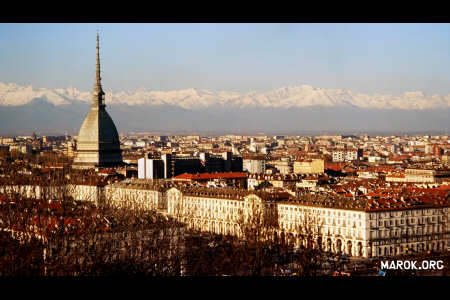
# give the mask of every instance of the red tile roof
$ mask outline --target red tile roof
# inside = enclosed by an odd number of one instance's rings
[[[104,175],[103,174],[109,175],[116,174],[116,171],[114,170],[109,170],[106,169],[98,171],[98,174]]]
[[[57,210],[62,208],[62,206],[60,202],[52,202],[48,204],[48,208],[52,210]]]
[[[181,179],[190,180],[201,180],[222,179],[228,179],[247,178],[247,174],[243,172],[224,172],[220,173],[208,173],[190,174],[186,173],[173,177],[173,179],[178,180],[183,180]]]

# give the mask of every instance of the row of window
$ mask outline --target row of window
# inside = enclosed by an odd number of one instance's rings
[[[391,212],[375,213],[371,213],[370,215],[370,219],[385,218],[399,217],[410,216],[427,215],[440,214],[440,210],[438,209],[422,209],[420,210],[413,210],[397,211]]]
[[[443,227],[439,229],[439,226],[428,226],[430,227],[416,228],[411,228],[400,230],[401,229],[395,230],[385,230],[371,231],[370,234],[370,238],[379,238],[400,237],[403,235],[423,235],[427,234],[438,233],[443,230]]]
[[[342,217],[351,217],[359,219],[361,219],[361,213],[334,211],[327,210],[327,211],[319,209],[315,209],[303,208],[288,206],[280,206],[280,209],[283,211],[293,212],[294,211],[305,213],[311,213],[317,215],[333,216]]]
[[[419,225],[423,225],[432,223],[437,222],[443,222],[445,217],[441,216],[433,216],[431,217],[425,217],[416,219],[412,218],[404,219],[388,220],[382,221],[378,221],[378,226],[381,227],[384,225],[384,227],[397,226],[406,225],[404,224],[411,225],[417,224]],[[375,227],[376,223],[372,221],[372,226]]]

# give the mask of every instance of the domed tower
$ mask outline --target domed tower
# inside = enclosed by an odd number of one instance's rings
[[[123,164],[118,132],[114,123],[110,116],[105,109],[105,94],[102,90],[100,72],[99,45],[99,37],[97,32],[97,48],[96,75],[92,99],[91,109],[81,126],[77,140],[77,153],[72,166],[75,168],[82,168],[111,167],[118,166]]]

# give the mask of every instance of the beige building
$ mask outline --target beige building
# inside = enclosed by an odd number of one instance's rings
[[[301,183],[304,179],[306,175],[292,174],[285,174],[287,175],[279,174],[249,174],[247,180],[247,184],[248,190],[255,190],[260,184],[264,183],[268,183],[271,187],[276,188],[291,188],[297,184],[297,183]]]
[[[294,173],[299,174],[297,173],[310,174],[317,174],[324,173],[324,160],[322,159],[306,159],[302,160],[298,160],[294,162],[293,169]]]
[[[137,179],[127,180],[115,183],[105,186],[104,191],[104,199],[112,204],[116,207],[124,207],[122,206],[132,207],[136,209],[162,210],[163,212],[167,210],[166,190],[171,186],[168,182],[161,180]]]
[[[450,228],[448,220],[450,205],[448,196],[443,198],[428,196],[419,202],[414,194],[407,199],[401,197],[379,198],[375,196],[355,197],[340,197],[301,195],[295,197],[287,193],[268,193],[226,188],[176,187],[174,183],[162,180],[138,180],[125,180],[105,187],[78,186],[73,191],[77,198],[85,198],[91,201],[97,197],[101,201],[110,201],[116,206],[132,206],[138,209],[150,209],[174,217],[194,229],[222,234],[241,236],[248,220],[258,215],[272,220],[274,231],[278,236],[286,239],[297,246],[319,247],[327,251],[355,256],[368,257],[393,256],[406,253],[448,249],[450,239]],[[30,186],[23,186],[21,192],[28,194],[37,192]]]
[[[428,250],[442,250],[448,247],[450,238],[448,222],[445,221],[450,208],[444,206],[424,205],[416,207],[401,204],[396,207],[378,207],[369,201],[364,201],[359,203],[352,201],[323,202],[319,205],[301,201],[297,203],[278,203],[280,223],[280,229],[287,233],[293,241],[305,244],[305,240],[300,239],[305,219],[310,224],[308,229],[313,232],[313,245],[334,253],[345,253],[349,255],[367,257],[390,256],[413,252],[422,252]]]
[[[400,182],[421,183],[439,183],[446,180],[446,179],[450,178],[450,170],[414,169],[406,169],[404,173],[391,174],[386,177],[385,181],[396,182]]]
[[[281,174],[285,175],[287,174],[291,174],[293,170],[293,166],[292,165],[289,161],[278,160],[276,161],[272,161],[268,162],[268,163],[276,168],[280,173]]]
[[[185,188],[172,188],[167,191],[167,213],[196,230],[213,232],[218,234],[242,236],[245,229],[250,220],[261,222],[272,220],[278,221],[276,215],[276,206],[279,201],[285,200],[291,197],[288,193],[283,193],[248,192],[244,190],[227,189]]]
[[[69,158],[73,158],[76,154],[76,143],[74,140],[73,142],[69,141],[68,143],[67,141],[67,155]]]
[[[276,210],[278,227],[277,232],[279,236],[283,236],[296,245],[319,247],[327,251],[365,257],[391,256],[413,251],[417,252],[446,249],[449,244],[449,226],[446,220],[449,210],[448,204],[427,203],[416,205],[406,201],[393,199],[392,203],[380,202],[368,199],[359,200],[342,198],[331,201],[326,196],[322,199],[295,198],[287,196],[269,199],[254,193],[244,193],[237,190],[226,191],[218,189],[181,190],[173,188],[167,191],[168,214],[178,218],[200,230],[211,231],[220,234],[239,234],[242,213],[251,214],[250,203],[264,203],[264,210]]]
[[[406,169],[405,172],[405,178],[406,182],[435,182],[435,178],[436,172],[435,170],[417,169]]]
[[[102,191],[102,187],[94,185],[82,184],[67,184],[69,185],[57,186],[48,186],[26,185],[7,185],[0,187],[0,193],[17,193],[28,198],[47,199],[51,200],[56,199],[61,199],[65,197],[71,197],[75,200],[85,201],[97,203],[101,200]]]

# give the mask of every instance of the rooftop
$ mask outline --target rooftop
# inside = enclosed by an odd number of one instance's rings
[[[202,180],[221,179],[235,179],[240,178],[244,179],[247,178],[247,173],[243,172],[221,172],[219,173],[204,173],[190,174],[186,173],[176,176],[171,179],[176,180]]]

